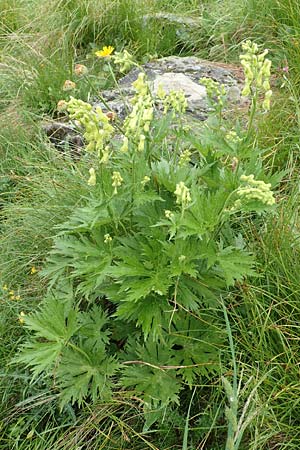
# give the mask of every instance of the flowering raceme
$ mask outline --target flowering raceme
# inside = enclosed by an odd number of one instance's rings
[[[257,44],[247,40],[242,46],[245,53],[240,56],[241,64],[243,67],[245,75],[245,85],[241,95],[245,96],[254,95],[255,93],[260,94],[264,93],[264,100],[262,105],[265,110],[270,110],[270,99],[272,95],[272,91],[270,88],[270,77],[271,61],[265,57],[269,51],[266,49],[260,54],[258,54],[259,49]]]
[[[115,53],[112,58],[113,58],[113,62],[117,65],[120,65],[119,70],[121,73],[125,73],[129,71],[132,67],[136,65],[132,55],[126,50],[122,51],[124,52],[115,52]]]
[[[267,206],[271,206],[275,204],[275,199],[271,190],[271,183],[266,183],[260,180],[255,180],[253,174],[249,175],[243,175],[239,178],[241,182],[245,183],[245,186],[242,186],[237,189],[237,194],[239,198],[235,203],[234,208],[240,208],[245,201],[259,201]]]
[[[116,171],[114,171],[112,177],[112,185],[114,188],[114,194],[117,194],[117,188],[120,187],[123,181],[123,177],[122,179],[120,172]]]
[[[125,135],[123,139],[123,144],[121,148],[122,153],[128,151],[129,145],[129,141],[133,141],[137,146],[137,151],[142,152],[144,149],[146,138],[145,133],[148,133],[150,129],[150,124],[153,118],[153,101],[147,82],[146,82],[144,73],[139,73],[137,80],[132,84],[136,91],[135,95],[131,101],[133,107],[131,112],[124,121],[124,127]]]
[[[109,119],[103,112],[99,106],[94,109],[91,105],[81,100],[71,97],[67,108],[71,118],[77,120],[85,129],[84,137],[88,143],[86,150],[89,151],[97,151],[99,156],[104,157],[107,161],[107,152],[106,145],[109,141],[114,131],[113,127],[110,123]],[[103,153],[106,151],[105,156]]]
[[[183,207],[187,206],[187,204],[191,202],[191,197],[189,188],[186,187],[184,183],[185,182],[180,182],[176,185],[176,189],[174,193],[176,196],[177,197],[176,202],[177,204],[181,204]]]
[[[220,108],[223,108],[226,95],[225,85],[224,87],[224,85],[217,82],[210,78],[202,77],[199,81],[201,85],[205,86],[208,98],[212,101],[216,102]]]
[[[89,171],[90,177],[87,183],[88,183],[89,186],[95,186],[96,184],[96,173],[94,168],[90,168]]]

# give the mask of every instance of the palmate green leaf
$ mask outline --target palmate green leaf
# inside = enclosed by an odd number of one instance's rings
[[[78,402],[79,406],[82,404],[83,400],[89,397],[94,401],[98,398],[106,399],[110,398],[111,392],[112,382],[111,378],[115,373],[119,366],[115,359],[107,356],[103,345],[99,345],[94,352],[85,346],[78,347],[66,348],[64,352],[57,370],[57,385],[61,392],[60,402],[61,408],[69,402],[73,403]]]
[[[32,382],[41,374],[45,375],[49,375],[52,371],[58,361],[59,361],[64,345],[63,341],[55,341],[49,342],[29,342],[24,345],[21,349],[21,353],[14,358],[13,362],[18,363],[24,364],[29,367],[33,374]]]
[[[56,238],[54,247],[50,254],[46,268],[42,271],[42,275],[49,277],[54,284],[68,269],[68,276],[72,278],[78,278],[82,280],[78,285],[78,291],[86,295],[101,285],[106,275],[106,269],[111,265],[111,257],[105,246],[103,237],[102,242],[90,239],[84,235],[80,237],[74,236],[67,236]]]
[[[196,377],[203,375],[207,375],[216,371],[219,367],[220,348],[223,343],[225,338],[224,327],[222,323],[218,322],[215,314],[209,314],[209,310],[205,309],[198,317],[187,314],[176,315],[170,330],[169,346],[172,350],[172,364],[183,367],[177,369],[177,373],[181,375],[185,382],[192,386],[196,381]]]
[[[165,269],[158,272],[149,272],[147,277],[135,279],[136,278],[127,278],[123,280],[119,289],[118,293],[118,297],[123,299],[123,301],[130,302],[136,302],[140,299],[142,299],[149,295],[153,293],[163,296],[167,294],[169,288],[173,283],[172,279],[169,278],[169,271]]]
[[[171,354],[169,349],[164,346],[162,342],[147,341],[144,345],[134,344],[135,348],[135,361],[123,365],[121,382],[124,387],[134,387],[136,391],[145,403],[146,410],[164,407],[173,402],[179,404],[179,393],[182,388],[179,381],[176,378],[175,370],[166,368],[171,361]]]
[[[201,237],[205,234],[212,233],[223,220],[222,211],[229,193],[221,189],[214,193],[201,192],[198,186],[193,188],[191,193],[192,203],[178,223],[178,230],[177,237],[186,238],[190,236],[196,236]]]
[[[255,274],[254,267],[254,259],[252,255],[242,250],[230,246],[225,248],[220,247],[220,249],[216,256],[218,264],[217,270],[225,280],[228,286],[234,285],[236,281],[242,281],[245,276],[251,276]]]
[[[103,328],[107,327],[109,321],[108,320],[107,316],[100,306],[94,305],[90,310],[86,312],[82,312],[78,313],[79,333],[81,339],[83,340],[86,347],[92,350],[98,347],[100,347],[109,342],[110,330],[103,330]]]
[[[165,313],[171,309],[171,307],[166,298],[157,295],[151,294],[134,303],[126,301],[120,303],[117,309],[116,316],[127,321],[134,321],[138,327],[139,325],[143,332],[145,341],[148,337],[151,332],[151,338],[156,341],[161,335],[162,331],[162,327],[165,321],[164,317]]]
[[[141,298],[143,298],[153,292],[162,295],[166,295],[173,282],[168,263],[168,257],[162,253],[162,243],[151,237],[147,238],[141,235],[134,237],[120,239],[121,245],[114,249],[115,254],[118,259],[115,266],[111,267],[107,272],[117,283],[121,284],[119,292],[123,297],[123,301],[128,301],[135,302]]]
[[[177,277],[183,274],[188,274],[193,277],[197,277],[197,261],[200,256],[201,243],[198,239],[194,238],[188,240],[184,240],[179,238],[172,241],[162,242],[163,251],[166,256],[169,259],[170,269],[171,267],[170,274],[173,277]]]
[[[102,226],[111,222],[111,218],[108,212],[107,206],[107,202],[103,200],[99,199],[96,200],[92,199],[88,199],[87,205],[76,209],[68,220],[58,227],[60,231],[58,235],[65,235],[65,233],[76,232],[83,232],[91,231],[93,228]]]
[[[146,191],[142,191],[135,194],[134,199],[134,205],[135,207],[139,207],[151,203],[158,202],[165,202],[165,200],[154,191],[152,190],[148,190]]]
[[[154,177],[158,181],[159,185],[165,187],[169,192],[174,193],[176,188],[176,184],[182,181],[187,185],[192,184],[192,182],[197,180],[199,174],[199,170],[196,166],[192,167],[188,166],[175,166],[170,162],[165,159],[159,159],[161,160],[152,164],[152,168]]]
[[[58,298],[53,296],[48,298],[40,309],[36,312],[24,317],[24,325],[35,333],[35,337],[45,339],[49,341],[60,342],[66,342],[75,334],[78,328],[78,325],[76,321],[76,311],[67,304],[65,303],[63,298]]]
[[[197,278],[186,276],[181,277],[178,287],[177,294],[177,303],[190,311],[194,311],[201,306],[205,305],[209,307],[217,306],[220,292],[225,288],[225,282],[212,271],[207,270],[204,261],[201,270],[199,267],[199,273]]]
[[[64,294],[68,297],[55,297],[55,293],[50,297],[46,299],[42,307],[36,312],[24,317],[24,326],[30,330],[34,335],[31,342],[26,343],[21,349],[21,353],[16,358],[16,362],[23,363],[32,368],[33,373],[35,377],[44,372],[47,373],[56,365],[61,355],[63,349],[78,330],[76,311],[72,306],[72,299],[69,295],[69,290]]]

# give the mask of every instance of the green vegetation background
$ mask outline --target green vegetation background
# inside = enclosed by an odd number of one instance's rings
[[[214,420],[227,399],[220,381],[210,380],[198,389],[188,417],[188,411],[192,393],[184,399],[182,409],[167,417],[160,428],[143,435],[141,413],[129,394],[114,400],[111,404],[85,405],[80,412],[70,408],[62,414],[58,410],[54,393],[45,390],[41,382],[30,385],[31,373],[10,363],[26,334],[17,320],[21,311],[28,313],[36,308],[45,291],[45,285],[31,268],[41,266],[51,246],[54,227],[68,216],[86,189],[86,164],[63,157],[48,144],[40,131],[40,119],[54,114],[57,101],[63,98],[61,87],[66,79],[72,79],[74,63],[85,63],[90,69],[89,83],[81,85],[79,95],[83,100],[111,84],[109,73],[100,76],[91,56],[96,48],[111,44],[118,49],[128,48],[141,63],[151,56],[194,55],[212,60],[237,64],[242,40],[251,39],[269,49],[273,66],[275,98],[271,113],[258,124],[257,140],[266,151],[265,167],[275,171],[284,169],[285,175],[280,187],[279,215],[264,222],[245,221],[245,232],[258,262],[259,276],[248,280],[233,293],[228,313],[240,372],[245,380],[264,381],[258,388],[253,399],[257,413],[251,422],[241,449],[298,449],[300,445],[300,393],[299,370],[300,309],[299,294],[300,277],[299,240],[299,131],[300,119],[299,98],[300,68],[300,6],[298,0],[238,0],[233,3],[229,0],[186,1],[90,0],[0,0],[0,174],[1,242],[0,269],[1,273],[0,324],[0,393],[2,405],[0,415],[0,449],[36,450],[49,449],[179,449],[183,448],[216,450],[225,448],[227,422]],[[177,25],[160,20],[144,20],[144,15],[163,11],[194,18],[200,24],[189,33],[177,32]],[[185,448],[184,433],[187,417],[189,430],[188,441]]]

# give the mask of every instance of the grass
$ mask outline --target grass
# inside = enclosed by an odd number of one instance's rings
[[[30,384],[31,375],[28,371],[10,364],[26,333],[17,320],[21,311],[28,312],[35,309],[46,289],[44,281],[30,271],[32,267],[41,268],[51,245],[56,228],[86,193],[87,158],[75,163],[68,155],[57,152],[41,134],[39,125],[43,118],[54,116],[57,102],[64,96],[62,85],[66,79],[74,79],[74,62],[88,65],[91,83],[84,79],[77,80],[77,96],[83,99],[94,96],[113,82],[92,56],[95,49],[110,44],[119,49],[128,48],[141,62],[151,55],[189,54],[237,64],[241,40],[250,38],[269,48],[274,68],[276,99],[272,113],[259,125],[258,138],[266,154],[265,165],[271,170],[282,170],[284,174],[278,199],[279,205],[276,215],[266,220],[246,222],[244,226],[250,246],[258,261],[258,275],[237,288],[226,301],[235,349],[239,380],[250,380],[248,393],[259,384],[252,401],[256,413],[245,433],[239,450],[298,450],[300,442],[300,401],[299,364],[300,314],[299,291],[300,282],[299,243],[299,147],[300,19],[300,6],[297,0],[237,0],[232,9],[232,1],[158,0],[143,2],[136,0],[53,0],[46,2],[35,0],[0,0],[0,94],[0,172],[1,244],[0,267],[1,278],[0,321],[0,394],[2,407],[0,414],[0,450],[61,450],[80,448],[99,449],[201,449],[217,450],[225,448],[227,426],[224,411],[226,395],[219,379],[203,380],[193,394],[187,390],[184,394],[182,411],[175,410],[160,428],[143,434],[140,406],[126,393],[111,404],[85,405],[81,412],[71,408],[60,413],[55,394],[41,383]],[[176,24],[155,19],[145,22],[143,15],[161,11],[192,17],[200,24],[186,33],[178,32]],[[3,288],[5,284],[22,298],[13,302]],[[288,82],[280,69],[289,66]],[[233,373],[229,363],[227,373],[230,382]],[[242,406],[247,399],[247,392],[240,400]]]

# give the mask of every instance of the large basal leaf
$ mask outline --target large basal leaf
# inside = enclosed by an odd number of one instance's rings
[[[57,370],[57,383],[58,387],[61,391],[61,408],[68,402],[82,404],[83,400],[89,397],[94,401],[98,398],[106,399],[110,397],[111,393],[112,382],[111,378],[115,373],[119,366],[115,359],[107,356],[103,345],[97,348],[94,352],[84,346],[80,347],[74,347],[65,349],[61,362]]]

